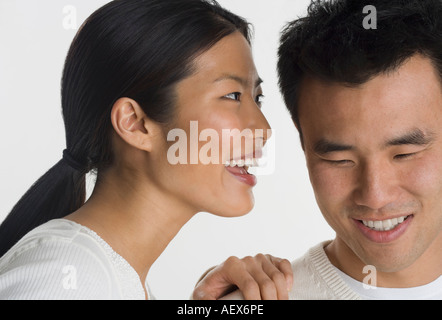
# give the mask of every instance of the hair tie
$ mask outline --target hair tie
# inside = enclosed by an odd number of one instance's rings
[[[87,165],[78,161],[69,153],[67,149],[64,149],[63,154],[62,160],[64,160],[66,164],[67,164],[72,168],[78,171],[82,171],[86,166]]]

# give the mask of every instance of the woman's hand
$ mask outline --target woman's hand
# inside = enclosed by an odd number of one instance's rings
[[[197,284],[193,293],[193,299],[198,300],[216,300],[239,288],[245,300],[288,300],[288,292],[291,288],[293,283],[293,275],[291,265],[288,260],[278,258],[268,255],[259,254],[254,257],[248,256],[242,259],[235,257],[228,258],[224,263],[209,270],[203,275]]]

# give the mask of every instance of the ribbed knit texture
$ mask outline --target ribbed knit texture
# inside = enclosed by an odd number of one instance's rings
[[[101,238],[92,230],[68,220],[62,219],[55,219],[33,230],[24,237],[0,259],[0,299],[145,299],[145,293],[139,277],[133,268]],[[148,291],[148,297],[152,297]]]
[[[289,294],[289,299],[294,300],[357,300],[361,299],[343,280],[336,271],[331,263],[325,253],[324,248],[331,241],[325,241],[313,247],[303,256],[292,262],[292,266],[294,278],[294,284]]]

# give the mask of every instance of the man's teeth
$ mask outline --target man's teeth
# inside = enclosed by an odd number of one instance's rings
[[[364,225],[376,231],[387,231],[392,229],[403,222],[408,216],[404,216],[396,218],[379,221],[367,220],[361,220]]]
[[[231,160],[227,160],[224,165],[227,167],[234,167],[236,166],[241,167],[248,166],[246,167],[251,167],[258,166],[258,160],[254,158],[252,159],[247,159]]]

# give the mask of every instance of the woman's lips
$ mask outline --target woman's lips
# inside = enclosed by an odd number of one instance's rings
[[[249,173],[248,170],[250,167],[254,167],[259,166],[258,159],[262,157],[262,150],[258,149],[252,153],[246,154],[237,159],[233,159],[225,161],[224,165],[226,170],[231,174],[238,180],[252,187],[254,187],[257,183],[257,179],[255,175]]]
[[[396,224],[393,228],[389,227],[384,227],[383,221],[392,220],[395,219],[386,219],[382,221],[378,220],[372,222],[372,223],[368,224],[366,220],[365,221],[353,219],[357,227],[362,233],[366,237],[370,240],[377,243],[386,243],[391,242],[399,238],[407,229],[410,225],[412,221],[414,216],[410,214],[400,223]],[[373,222],[373,227],[370,226]]]
[[[252,187],[254,187],[257,183],[257,179],[255,175],[251,174],[248,173],[245,167],[231,166],[227,166],[224,168],[238,180]]]

